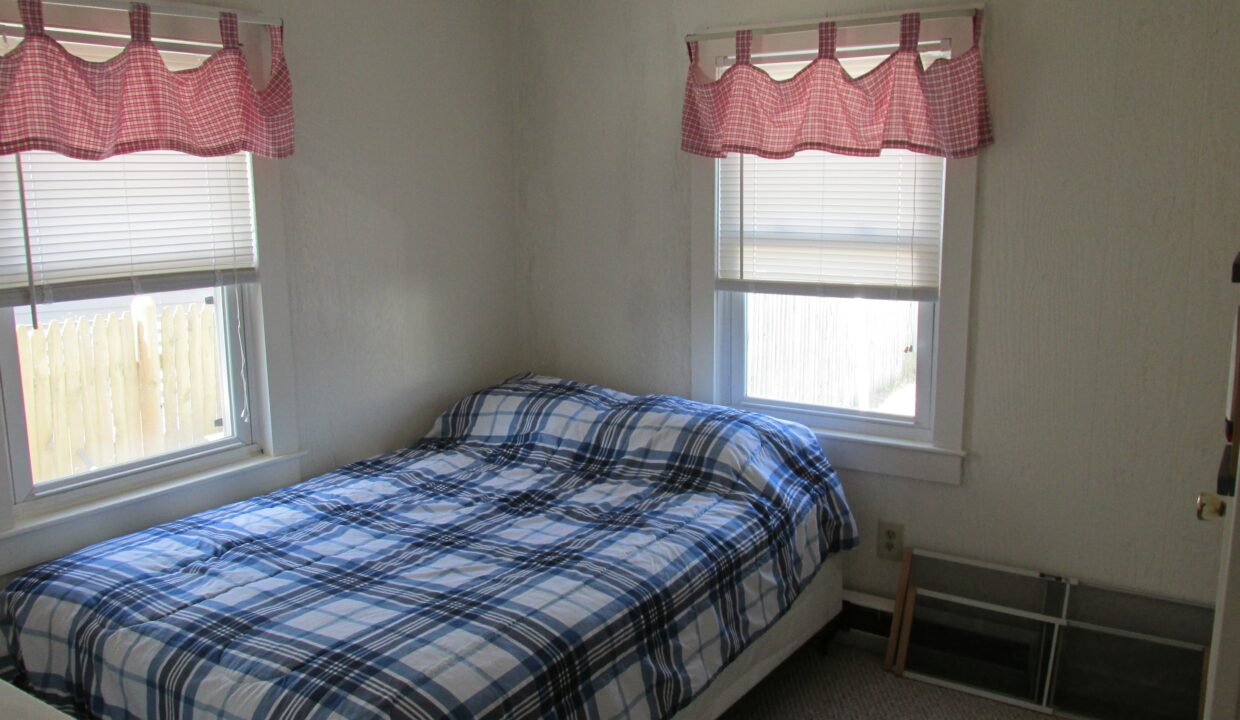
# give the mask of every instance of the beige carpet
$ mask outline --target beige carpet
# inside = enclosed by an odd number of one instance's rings
[[[876,655],[836,642],[825,657],[811,647],[800,650],[728,711],[725,720],[769,719],[792,720],[922,720],[944,718],[955,720],[1045,720],[1046,716],[967,694],[892,675],[883,671],[880,658]]]

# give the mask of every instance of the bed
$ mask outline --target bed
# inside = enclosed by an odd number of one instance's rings
[[[408,448],[356,463],[291,487],[99,544],[31,570],[0,591],[0,678],[79,718],[233,718],[714,717],[839,608],[838,552],[856,545],[856,529],[837,477],[808,429],[766,417],[668,396],[632,396],[590,385],[539,376],[522,376],[468,396],[442,415],[426,438]]]

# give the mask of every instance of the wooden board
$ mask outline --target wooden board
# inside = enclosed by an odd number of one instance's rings
[[[902,626],[901,621],[911,571],[912,559],[912,549],[905,548],[903,555],[902,567],[897,587],[892,614],[892,619],[884,665],[885,670],[891,671],[894,667],[900,640],[900,635]]]
[[[908,587],[901,620],[900,640],[893,672],[897,675],[902,675],[905,669],[910,642],[911,629],[917,592],[915,587]]]

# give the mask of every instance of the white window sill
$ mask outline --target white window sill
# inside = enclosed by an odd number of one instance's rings
[[[196,512],[267,492],[300,481],[300,459],[305,452],[294,452],[278,456],[254,455],[230,464],[62,507],[50,508],[15,508],[12,525],[0,531],[0,574],[9,573],[62,556],[82,547]]]
[[[831,431],[814,430],[828,458],[834,467],[891,476],[955,485],[961,484],[963,461],[966,454],[963,450],[939,447],[929,443]]]

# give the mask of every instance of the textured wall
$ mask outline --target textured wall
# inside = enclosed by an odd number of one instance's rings
[[[483,0],[373,1],[356,8],[327,0],[271,0],[254,5],[263,12],[284,17],[297,114],[297,153],[282,163],[284,226],[290,282],[298,419],[307,475],[408,443],[426,431],[434,417],[460,395],[523,369],[524,280],[521,255],[513,241],[512,102],[505,71],[511,51],[507,6]]]
[[[874,557],[873,536],[878,517],[906,523],[907,542],[1187,598],[1212,600],[1219,529],[1192,519],[1192,497],[1213,484],[1231,320],[1239,294],[1225,282],[1240,232],[1240,155],[1234,137],[1240,82],[1227,68],[1236,47],[1227,30],[1240,25],[1240,3],[1133,0],[1088,3],[992,0],[988,5],[985,59],[998,143],[980,159],[970,348],[965,481],[959,488],[853,473],[844,476],[869,544],[847,559],[848,585],[890,595],[897,568]],[[759,24],[816,17],[822,3],[793,0],[628,0],[516,0],[514,24],[523,41],[515,49],[517,234],[529,255],[530,356],[539,370],[641,391],[689,393],[689,165],[677,150],[680,101],[685,63],[682,35],[712,25]],[[843,15],[918,5],[841,0],[831,10]]]

